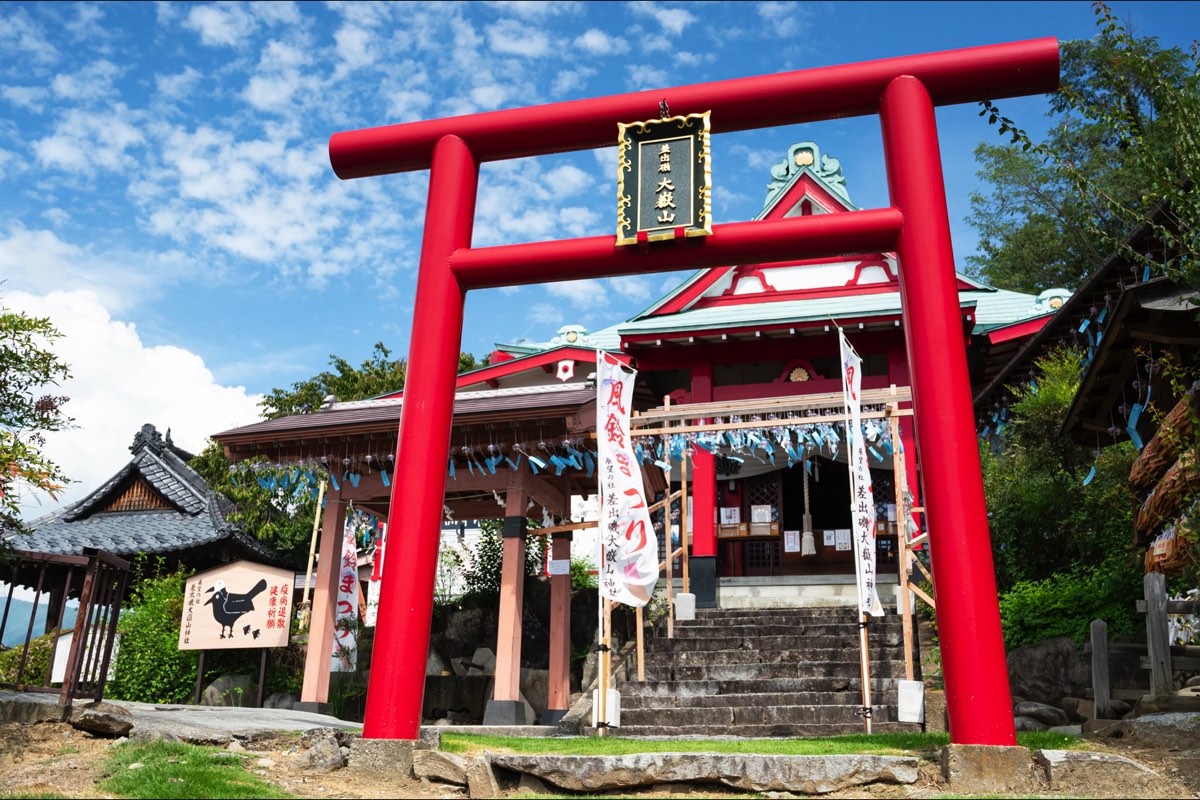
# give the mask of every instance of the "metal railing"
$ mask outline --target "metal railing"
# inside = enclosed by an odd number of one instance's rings
[[[19,691],[58,693],[63,707],[77,698],[88,697],[97,701],[102,699],[113,652],[120,612],[130,570],[130,563],[105,551],[85,548],[83,556],[17,551],[10,552],[7,601],[0,622],[0,639],[7,628],[15,589],[19,585],[34,588],[34,598],[15,675],[11,681],[0,681],[0,687]],[[49,657],[43,675],[30,675],[30,651],[33,641],[42,635],[34,635],[38,607],[45,596],[54,615],[53,626],[46,633],[51,636]],[[62,637],[71,634],[69,651],[61,680],[55,680],[55,664]],[[63,630],[64,616],[73,591],[78,595],[79,604],[73,629]]]

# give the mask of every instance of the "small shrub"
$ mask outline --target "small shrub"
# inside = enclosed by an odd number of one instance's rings
[[[1143,591],[1140,573],[1114,556],[1097,568],[1080,568],[1068,573],[1059,573],[1043,580],[1019,582],[999,599],[1005,644],[1008,649],[1033,644],[1048,638],[1066,636],[1079,644],[1087,640],[1092,620],[1102,619],[1107,622],[1110,635],[1119,636],[1132,633],[1141,621],[1135,605]]]
[[[197,675],[198,654],[195,650],[180,651],[178,646],[184,599],[184,585],[187,575],[182,569],[166,574],[161,573],[161,561],[155,564],[152,574],[147,575],[146,561],[141,559],[137,562],[131,582],[134,588],[128,607],[122,612],[118,626],[121,641],[112,681],[108,685],[107,692],[112,698],[153,703],[185,703],[192,695]]]
[[[43,686],[49,666],[51,649],[55,635],[52,633],[31,639],[21,683],[33,686]],[[18,676],[18,672],[24,648],[22,644],[0,653],[0,683],[16,684]],[[62,642],[64,651],[66,642]]]
[[[572,591],[587,590],[594,590],[598,588],[598,575],[591,572],[597,568],[588,558],[574,557],[570,561],[570,582]]]

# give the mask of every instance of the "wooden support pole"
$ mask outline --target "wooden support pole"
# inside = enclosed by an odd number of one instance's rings
[[[312,611],[301,696],[301,702],[322,704],[328,702],[336,604],[345,519],[347,504],[336,490],[329,497],[324,510],[319,547],[316,583],[312,604]]]
[[[525,553],[525,533],[526,493],[519,487],[513,487],[506,494],[506,516],[504,521],[502,566],[496,651],[497,657],[495,674],[494,697],[496,701],[520,702],[520,671]]]
[[[1091,671],[1095,713],[1095,719],[1112,719],[1110,686],[1107,626],[1105,620],[1093,620],[1090,627],[1091,647]]]
[[[895,409],[895,404],[888,404],[891,439],[893,446],[893,476],[898,558],[898,603],[902,619],[903,653],[906,680],[914,680],[912,596],[909,590],[910,556],[907,540],[906,520],[903,519],[906,490],[905,466],[901,454],[899,421],[897,416],[891,412]]]
[[[557,722],[570,709],[570,633],[571,577],[568,570],[565,574],[556,574],[551,576],[549,681],[547,703],[547,720]],[[551,537],[551,556],[554,561],[569,563],[571,552],[571,533],[565,532]]]
[[[608,700],[607,696],[611,658],[611,613],[612,601],[606,598],[602,598],[601,607],[601,647],[598,660],[599,674],[599,708],[596,715],[598,723],[597,728],[597,735],[601,737],[605,736],[608,722]]]
[[[1169,628],[1167,614],[1167,599],[1164,574],[1152,571],[1144,576],[1144,594],[1146,606],[1146,624],[1150,669],[1150,695],[1156,699],[1174,695],[1169,637]]]

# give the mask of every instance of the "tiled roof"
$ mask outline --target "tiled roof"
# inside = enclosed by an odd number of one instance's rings
[[[226,541],[250,556],[280,564],[279,555],[243,532],[226,518],[233,505],[212,491],[205,480],[187,465],[168,442],[163,442],[152,426],[146,425],[134,440],[132,460],[111,478],[82,500],[29,523],[30,533],[5,537],[17,549],[46,553],[81,554],[88,546],[120,555],[177,553]],[[174,508],[139,511],[104,511],[105,507],[131,482],[141,478]]]

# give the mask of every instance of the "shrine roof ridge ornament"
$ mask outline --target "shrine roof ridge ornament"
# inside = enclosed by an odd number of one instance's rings
[[[1056,38],[1043,38],[669,88],[333,133],[329,145],[330,162],[338,178],[349,179],[430,168],[434,145],[447,134],[462,138],[477,161],[491,161],[610,146],[617,121],[650,117],[665,97],[676,115],[712,111],[712,133],[764,128],[826,119],[877,114],[885,88],[898,76],[913,76],[923,84],[935,106],[996,99],[1056,91],[1059,83],[1059,50]]]

